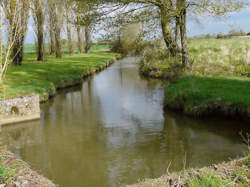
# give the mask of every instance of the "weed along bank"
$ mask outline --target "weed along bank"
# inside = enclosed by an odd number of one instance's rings
[[[32,120],[40,119],[40,108],[39,95],[34,94],[32,95],[22,96],[14,98],[4,99],[0,99],[0,125],[4,125],[29,121]]]

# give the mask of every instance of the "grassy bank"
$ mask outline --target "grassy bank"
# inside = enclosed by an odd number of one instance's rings
[[[140,70],[144,75],[155,78],[167,79],[171,83],[167,83],[165,91],[165,106],[170,108],[182,110],[186,114],[194,116],[204,116],[217,114],[235,117],[243,117],[250,121],[250,43],[250,39],[189,39],[189,48],[190,58],[192,65],[191,69],[184,71],[179,63],[180,59],[177,58],[173,59],[163,50],[159,50],[158,52],[151,55],[147,54],[143,57]]]
[[[32,171],[28,165],[24,162],[22,161],[17,159],[12,153],[8,152],[5,148],[1,147],[0,148],[0,186],[12,187],[13,186],[43,186],[52,187],[56,186],[49,180],[40,175],[36,172]]]
[[[4,81],[4,85],[0,93],[0,98],[6,98],[29,94],[36,93],[40,95],[41,100],[47,100],[49,96],[51,96],[55,94],[57,88],[60,88],[70,86],[80,82],[83,76],[89,75],[97,70],[100,70],[107,66],[112,59],[114,59],[117,54],[112,53],[98,52],[94,52],[89,54],[76,54],[73,56],[64,55],[62,59],[57,59],[52,56],[48,56],[45,62],[36,62],[36,58],[35,54],[30,53],[26,53],[24,57],[23,66],[10,66]]]
[[[232,161],[227,163],[223,163],[218,165],[214,165],[210,167],[206,167],[201,169],[192,169],[184,170],[178,173],[172,173],[168,174],[156,179],[147,179],[137,184],[129,186],[132,187],[169,187],[173,186],[192,187],[219,187],[226,186],[231,187],[235,186],[242,187],[246,187],[250,186],[250,171],[249,173],[250,165],[250,154],[248,157],[243,159]]]
[[[187,114],[194,116],[204,116],[212,114],[222,114],[226,116],[232,116],[237,117],[250,118],[250,79],[246,77],[212,77],[191,76],[187,77],[181,78],[176,82],[170,83],[165,89],[165,106],[176,109],[182,110]]]

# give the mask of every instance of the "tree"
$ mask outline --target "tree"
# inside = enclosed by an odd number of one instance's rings
[[[82,53],[83,49],[82,51],[82,43],[83,45],[82,36],[81,30],[80,19],[80,13],[78,12],[77,14],[75,23],[77,31],[77,36],[78,42],[77,40],[78,52],[79,54]]]
[[[74,53],[72,38],[72,24],[73,20],[72,15],[73,14],[72,11],[72,3],[73,5],[72,1],[68,0],[65,0],[64,3],[65,10],[66,26],[67,33],[68,43],[68,48],[69,54],[71,57]]]
[[[27,30],[27,24],[29,16],[29,1],[21,0],[2,0],[3,9],[5,13],[6,18],[9,23],[8,25],[9,27],[10,36],[15,38],[13,39],[14,43],[11,50],[11,54],[12,60],[14,65],[22,65],[23,57],[24,41]],[[18,19],[14,18],[18,16]]]
[[[13,54],[12,50],[14,45],[16,45],[16,41],[20,35],[21,32],[21,35],[23,31],[21,25],[21,18],[19,15],[21,11],[22,7],[17,6],[16,5],[14,9],[13,7],[12,14],[11,22],[9,18],[8,19],[9,14],[5,14],[10,12],[6,11],[6,9],[8,9],[10,4],[7,3],[3,1],[0,4],[0,54],[0,86],[7,71],[8,66],[10,63],[10,58]],[[2,35],[4,35],[7,39],[6,43],[3,48]],[[6,26],[4,31],[3,24],[3,22]]]
[[[63,23],[63,5],[61,1],[59,0],[49,0],[48,3],[49,3],[49,7],[51,12],[50,18],[52,23],[53,30],[55,41],[55,48],[56,58],[62,58],[62,53],[61,36],[61,31]],[[51,37],[52,39],[52,36]]]
[[[54,26],[53,11],[53,5],[50,0],[47,0],[48,14],[48,26],[49,30],[50,44],[50,55],[56,54],[55,53],[55,37]]]
[[[100,17],[98,10],[98,4],[101,3],[97,0],[80,0],[76,2],[77,4],[75,11],[77,15],[77,19],[75,23],[77,26],[78,37],[80,40],[80,29],[82,26],[84,29],[84,40],[85,38],[84,45],[85,43],[84,49],[85,53],[88,53],[90,51],[91,45],[91,32],[92,34],[95,29],[95,25],[102,19],[99,19]],[[79,39],[79,42],[79,46],[78,47],[80,52],[80,41]]]
[[[39,61],[43,61],[44,59],[44,24],[44,1],[40,0],[33,0],[31,1],[33,6],[32,9],[33,18],[36,26],[37,46],[37,60]]]
[[[188,66],[189,64],[187,44],[187,23],[186,21],[187,17],[187,13],[195,15],[199,15],[203,14],[215,16],[222,16],[231,11],[234,11],[242,7],[242,0],[175,0],[105,0],[101,3],[111,5],[108,9],[112,9],[111,13],[112,12],[116,12],[114,17],[118,15],[118,17],[123,16],[125,22],[139,22],[143,25],[156,25],[149,29],[149,34],[153,33],[156,28],[160,28],[162,37],[171,56],[175,57],[181,54],[182,58],[182,62],[183,66]],[[180,41],[180,45],[178,45],[178,41]],[[107,9],[104,8],[104,13]],[[113,13],[110,15],[112,18]]]

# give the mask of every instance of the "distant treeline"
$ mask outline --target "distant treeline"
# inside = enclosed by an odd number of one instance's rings
[[[222,33],[214,34],[209,34],[201,35],[193,37],[194,38],[207,38],[205,39],[213,38],[222,39],[236,37],[246,36],[250,36],[250,32],[246,32],[242,30],[237,30],[233,29],[231,30],[226,34]]]

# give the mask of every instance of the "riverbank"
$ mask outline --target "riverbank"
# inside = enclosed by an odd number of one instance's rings
[[[180,172],[167,174],[159,178],[155,179],[147,179],[137,184],[126,186],[129,187],[155,187],[153,186],[162,187],[172,187],[176,186],[189,187],[212,186],[210,187],[231,186],[235,186],[246,187],[250,185],[250,175],[249,171],[250,167],[250,155],[247,157],[242,159],[231,161],[229,162],[202,168],[203,169],[190,169],[184,170]]]
[[[4,85],[0,91],[0,98],[11,98],[19,96],[33,94],[31,93],[39,94],[40,98],[40,103],[45,102],[56,94],[56,90],[80,84],[82,81],[82,79],[102,70],[112,64],[119,55],[114,53],[104,52],[95,52],[88,54],[76,54],[72,56],[65,55],[62,59],[57,59],[52,56],[48,56],[46,62],[36,62],[35,59],[36,59],[35,54],[25,54],[24,61],[22,66],[10,66],[7,74],[4,81]]]
[[[250,77],[250,52],[248,49],[248,40],[238,39],[217,40],[215,39],[190,39],[190,48],[189,48],[191,67],[188,69],[184,69],[180,63],[180,59],[177,57],[174,59],[168,56],[167,52],[163,50],[159,50],[156,54],[150,55],[150,52],[143,57],[140,67],[140,71],[144,76],[166,80],[164,106],[168,108],[182,111],[186,114],[195,117],[204,117],[213,115],[217,115],[250,121]]]
[[[246,121],[250,121],[250,78],[246,77],[228,76],[209,76],[189,75],[181,74],[185,71],[180,71],[176,68],[170,70],[165,71],[160,68],[158,70],[154,69],[145,72],[141,67],[141,71],[144,76],[166,80],[164,104],[164,107],[172,109],[181,111],[185,114],[194,117],[205,117],[213,115],[220,115],[225,117],[229,117],[237,119],[245,119]]]
[[[183,111],[185,114],[197,117],[201,117],[213,115],[221,115],[223,116],[241,119],[250,120],[250,82],[249,78],[231,77],[213,77],[187,76],[180,79],[176,82],[169,83],[165,88],[165,96],[164,105],[169,108]]]
[[[24,186],[35,187],[39,186],[54,187],[56,186],[53,182],[47,179],[36,172],[30,169],[29,165],[24,162],[23,161],[16,158],[12,153],[8,152],[5,148],[1,147],[0,148],[0,186],[10,187],[15,186]]]

